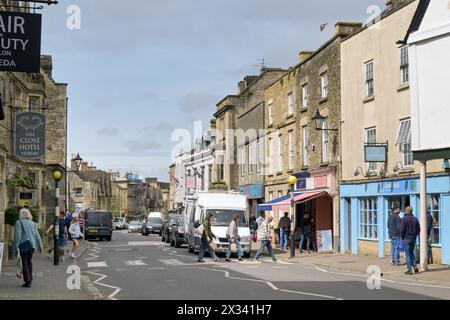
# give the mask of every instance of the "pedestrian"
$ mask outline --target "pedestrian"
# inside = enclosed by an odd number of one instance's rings
[[[243,255],[243,249],[241,243],[241,238],[239,234],[239,224],[240,216],[238,215],[234,215],[231,223],[227,231],[226,235],[230,245],[227,252],[226,256],[226,260],[227,262],[231,262],[230,258],[232,253],[233,253],[232,246],[236,246],[237,253],[238,255],[238,259],[239,261],[243,261],[242,257]]]
[[[310,215],[306,213],[303,217],[301,227],[301,238],[299,248],[300,253],[303,253],[303,246],[306,239],[307,244],[306,251],[307,249],[309,255],[311,252],[311,245],[312,247],[314,252],[316,251],[315,247],[314,234],[312,230],[312,225],[313,221]]]
[[[32,220],[32,215],[28,209],[25,208],[20,211],[20,218],[15,225],[15,237],[14,246],[18,251],[20,255],[22,263],[23,278],[25,283],[22,287],[27,288],[31,287],[33,280],[33,267],[32,260],[34,252],[38,250],[42,255],[43,251],[43,246],[41,238],[39,234],[37,226]]]
[[[289,217],[289,213],[286,212],[282,218],[281,218],[279,223],[280,231],[280,245],[282,250],[287,250],[288,242],[288,240],[290,236],[291,223],[292,223],[291,219]]]
[[[73,260],[74,259],[76,258],[75,253],[77,249],[79,246],[79,242],[82,238],[82,234],[80,228],[79,221],[78,223],[79,216],[80,215],[76,213],[74,214],[73,214],[71,223],[69,229],[69,234],[71,235],[71,239],[73,244],[72,252],[70,256]]]
[[[414,253],[414,249],[416,245],[417,239],[420,233],[420,224],[417,218],[413,216],[413,210],[410,206],[405,209],[405,215],[401,222],[400,233],[401,238],[403,241],[405,249],[406,260],[407,266],[407,272],[404,274],[411,275],[414,268],[415,273],[419,273],[419,269],[417,268]]]
[[[203,232],[201,238],[200,248],[198,257],[197,262],[202,263],[206,262],[203,259],[205,252],[208,251],[215,262],[219,262],[220,261],[218,257],[216,255],[210,244],[213,240],[218,238],[212,233],[211,226],[211,221],[213,217],[213,214],[209,213],[208,213],[205,220],[203,224]]]
[[[434,229],[434,219],[430,212],[428,212],[427,217],[427,225],[428,245],[428,262],[429,264],[433,264],[434,262],[432,248],[432,244],[433,242],[431,236]]]
[[[261,212],[260,216],[256,219],[257,227],[258,230],[260,226],[265,220],[265,213],[263,212]]]
[[[69,227],[70,227],[70,226],[72,222],[73,217],[72,213],[71,213],[68,211],[66,211],[66,226]],[[68,235],[68,239],[71,241],[72,241],[72,237],[69,231]]]
[[[250,232],[252,235],[257,229],[256,217],[252,214],[249,220],[249,224]]]
[[[396,207],[394,207],[392,212],[388,219],[388,231],[389,237],[391,241],[391,262],[393,266],[398,266],[400,263],[400,230],[401,222],[400,213],[400,209],[397,205]]]
[[[272,238],[270,230],[270,224],[273,220],[273,216],[268,216],[260,226],[258,229],[258,238],[261,243],[260,248],[257,253],[254,259],[254,263],[259,262],[259,259],[263,252],[266,247],[268,251],[271,256],[274,264],[277,260],[273,251],[272,244]]]
[[[65,263],[65,257],[66,249],[68,241],[68,230],[66,222],[65,212],[61,210],[58,221],[59,227],[59,236],[58,234],[59,239],[60,261],[64,263]],[[54,225],[51,225],[49,229],[46,231],[46,235],[49,235],[54,228]],[[54,249],[50,249],[48,253],[50,254],[53,250]]]
[[[84,213],[80,213],[79,216],[78,220],[80,227],[81,234],[84,235],[85,222]]]

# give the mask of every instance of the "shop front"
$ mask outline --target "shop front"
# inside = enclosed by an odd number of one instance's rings
[[[414,215],[420,219],[420,180],[416,177],[407,179],[379,181],[355,184],[341,184],[340,188],[341,222],[341,252],[346,253],[384,257],[390,254],[390,241],[387,228],[388,217],[394,207],[399,206],[402,212],[409,206],[413,208]],[[430,239],[432,244],[434,263],[450,264],[450,235],[448,231],[450,224],[450,176],[439,176],[427,178],[427,187],[428,191],[427,202],[428,212],[433,216],[433,225]]]
[[[264,201],[264,185],[262,184],[252,184],[250,185],[240,186],[239,190],[241,195],[243,195],[247,197],[248,209],[249,214],[254,216],[257,217],[258,209],[258,205],[262,204]]]

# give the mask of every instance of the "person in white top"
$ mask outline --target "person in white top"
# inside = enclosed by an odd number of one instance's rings
[[[78,219],[79,219],[79,214],[75,213],[76,214],[73,214],[71,223],[69,229],[69,231],[73,245],[72,252],[70,257],[74,259],[76,258],[75,253],[75,252],[79,246],[79,241],[83,239],[83,235],[81,231],[80,226]]]

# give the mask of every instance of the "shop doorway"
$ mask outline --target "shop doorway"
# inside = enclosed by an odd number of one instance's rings
[[[345,208],[346,212],[345,213],[347,216],[347,222],[348,230],[346,235],[347,237],[347,243],[346,247],[347,249],[346,251],[349,253],[353,252],[352,251],[352,223],[351,204],[351,199],[345,199]]]

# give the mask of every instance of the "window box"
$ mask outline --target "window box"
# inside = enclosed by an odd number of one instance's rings
[[[308,108],[303,108],[300,110],[302,114],[303,113],[304,113],[308,111]]]
[[[275,174],[278,176],[282,175],[284,173],[281,171],[279,171]]]
[[[371,102],[375,100],[375,96],[373,95],[369,97],[366,97],[363,101],[364,104]]]
[[[319,102],[319,104],[322,104],[328,101],[328,97],[324,97],[326,98],[322,98]]]
[[[322,162],[321,164],[320,162],[320,167],[328,167],[329,166],[329,162]]]
[[[401,84],[397,89],[398,92],[404,91],[410,89],[410,84],[408,83],[404,83],[406,84]]]

